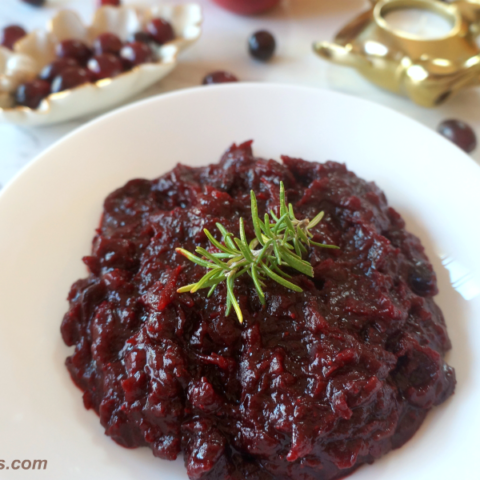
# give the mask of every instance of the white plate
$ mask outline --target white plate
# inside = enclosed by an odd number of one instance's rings
[[[409,230],[420,236],[437,271],[441,293],[437,299],[445,314],[453,346],[448,362],[456,368],[458,383],[455,396],[432,412],[416,436],[401,449],[393,452],[371,466],[362,467],[350,478],[357,480],[445,480],[478,478],[478,445],[480,393],[480,258],[479,249],[480,169],[468,156],[433,132],[411,120],[375,104],[326,91],[276,85],[239,84],[194,89],[150,99],[105,116],[70,135],[41,156],[0,194],[0,458],[7,466],[14,460],[47,459],[46,471],[1,470],[1,479],[96,480],[157,479],[168,480],[187,479],[182,460],[172,463],[155,459],[148,449],[124,450],[104,435],[95,413],[83,409],[80,390],[74,387],[63,364],[70,350],[63,345],[58,328],[68,305],[65,299],[71,283],[87,273],[80,258],[87,253],[107,194],[133,177],[153,178],[172,168],[178,162],[200,166],[217,160],[230,143],[255,138],[255,153],[264,156],[278,158],[281,153],[321,161],[332,159],[347,163],[350,169],[384,189],[391,204],[405,216]]]

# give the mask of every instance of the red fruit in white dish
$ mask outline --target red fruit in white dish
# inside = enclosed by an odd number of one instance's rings
[[[123,45],[121,39],[116,35],[112,33],[103,33],[96,38],[94,42],[93,47],[95,55],[107,54],[111,54],[118,55]]]
[[[140,42],[144,43],[149,44],[153,42],[153,39],[150,34],[140,31],[133,34],[132,34],[128,41],[131,43],[134,42]]]
[[[43,99],[47,97],[50,93],[50,83],[46,81],[37,79],[23,84],[22,84],[17,88],[16,95],[16,101],[17,105],[24,106],[34,109],[38,107]]]
[[[133,42],[125,45],[122,49],[120,55],[123,61],[125,66],[131,68],[135,66],[153,61],[154,57],[152,49],[146,44],[142,42]]]
[[[112,78],[117,76],[123,72],[123,65],[120,59],[114,55],[110,54],[102,54],[93,57],[90,59],[87,65],[92,77],[95,81],[107,78]]]
[[[56,51],[57,57],[62,58],[72,58],[82,65],[86,65],[87,62],[92,55],[92,51],[87,45],[82,42],[78,40],[72,39],[61,41],[57,46]]]
[[[0,35],[0,45],[12,50],[15,43],[22,38],[27,34],[25,30],[20,26],[16,25],[11,25],[4,28]]]
[[[279,0],[214,0],[217,4],[235,13],[247,15],[255,14],[263,12],[268,10],[274,7],[279,4]]]
[[[67,68],[72,67],[79,67],[78,62],[72,58],[60,58],[55,60],[51,63],[43,68],[39,76],[40,79],[47,81],[51,83],[61,72]]]
[[[162,45],[174,39],[175,37],[173,28],[169,22],[160,18],[153,18],[145,27],[146,31],[157,44]]]

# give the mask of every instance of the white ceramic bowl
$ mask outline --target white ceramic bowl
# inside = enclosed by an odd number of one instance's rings
[[[89,254],[105,196],[132,178],[154,178],[172,169],[178,161],[195,167],[216,161],[231,143],[255,138],[254,154],[276,159],[281,154],[322,161],[329,159],[343,162],[364,179],[375,181],[387,194],[390,204],[406,218],[408,230],[420,237],[437,273],[440,291],[436,301],[444,312],[453,347],[446,360],[455,368],[458,382],[454,396],[431,412],[418,432],[406,445],[354,473],[348,480],[478,480],[479,474],[477,459],[480,424],[480,257],[479,248],[480,168],[463,152],[430,129],[382,106],[333,92],[280,85],[238,83],[185,90],[152,98],[116,111],[82,127],[45,152],[0,193],[0,457],[8,467],[14,459],[47,459],[47,470],[0,470],[1,480],[188,480],[182,460],[168,462],[155,458],[149,449],[125,450],[106,437],[95,413],[84,409],[80,393],[70,379],[63,362],[72,351],[63,344],[59,330],[61,320],[68,307],[65,298],[72,282],[88,274],[80,258]]]
[[[196,4],[174,5],[163,4],[147,9],[128,7],[103,7],[97,10],[91,25],[86,27],[75,12],[64,10],[59,12],[49,23],[46,29],[34,31],[15,44],[14,52],[0,46],[0,122],[4,122],[27,126],[44,125],[58,123],[111,108],[132,97],[157,82],[171,72],[176,65],[178,54],[198,39],[201,33],[202,14],[200,6]],[[172,24],[176,36],[175,40],[157,48],[158,61],[141,65],[114,78],[83,85],[74,89],[50,95],[35,109],[14,106],[13,95],[18,85],[36,77],[43,67],[55,59],[55,48],[58,43],[66,39],[79,39],[90,45],[99,34],[107,32],[116,33],[124,42],[131,35],[141,30],[144,25],[153,17],[162,17]]]

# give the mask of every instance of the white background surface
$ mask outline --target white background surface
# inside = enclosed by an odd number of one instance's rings
[[[213,4],[211,0],[197,0],[204,8],[205,19],[203,36],[198,43],[182,55],[179,67],[167,78],[132,101],[154,94],[198,85],[206,73],[219,69],[230,70],[243,80],[294,84],[331,89],[352,94],[388,106],[413,118],[434,129],[444,118],[459,118],[472,125],[480,136],[480,89],[462,93],[440,108],[429,110],[416,106],[408,100],[383,91],[370,84],[353,70],[326,63],[314,55],[310,46],[314,40],[329,40],[348,21],[368,6],[367,0],[284,0],[282,6],[267,14],[255,17],[243,17],[234,15]],[[22,128],[9,125],[0,125],[0,186],[4,186],[21,168],[51,144],[90,119],[84,119],[57,126],[38,128]],[[85,21],[89,21],[93,14],[96,0],[48,0],[48,6],[40,9],[28,6],[19,0],[0,0],[0,26],[15,23],[24,25],[28,30],[42,27],[57,8],[72,8],[79,12]],[[276,34],[278,49],[275,60],[267,64],[261,64],[249,58],[246,47],[247,38],[254,30],[265,28]],[[124,0],[125,4],[151,4],[159,0]],[[473,155],[475,161],[480,162],[480,148]],[[182,3],[178,0],[168,0],[174,3]]]
[[[256,137],[254,148],[257,155],[277,157],[282,153],[307,158],[337,158],[365,179],[374,179],[406,220],[408,230],[420,236],[437,274],[440,292],[436,300],[444,313],[453,347],[446,360],[456,369],[457,383],[455,395],[431,413],[417,434],[404,447],[357,471],[349,480],[478,480],[478,433],[480,429],[480,300],[478,284],[480,223],[476,221],[480,202],[480,168],[453,145],[417,123],[370,103],[325,91],[261,85],[229,85],[158,97],[151,102],[135,105],[86,127],[45,154],[0,194],[0,406],[0,456],[8,466],[13,459],[48,459],[47,470],[1,470],[1,480],[187,480],[182,461],[168,462],[155,459],[148,448],[125,450],[106,437],[95,413],[84,410],[80,391],[73,385],[62,362],[72,351],[64,345],[59,334],[60,321],[68,307],[65,297],[71,283],[87,272],[80,259],[90,251],[90,244],[106,194],[133,177],[152,178],[172,168],[178,160],[191,165],[203,165],[218,158],[231,141]],[[137,126],[134,143],[129,139],[132,125]],[[351,132],[347,143],[344,130]]]

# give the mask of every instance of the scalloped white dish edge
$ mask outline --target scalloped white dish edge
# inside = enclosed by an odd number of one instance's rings
[[[60,321],[68,306],[65,298],[71,283],[87,274],[80,257],[88,254],[106,195],[132,178],[155,178],[171,169],[178,161],[195,167],[217,161],[229,144],[254,138],[255,155],[278,159],[281,154],[319,161],[333,159],[344,163],[362,178],[374,181],[386,192],[390,204],[404,216],[408,230],[420,237],[437,272],[440,290],[437,301],[444,313],[453,345],[447,361],[456,368],[458,382],[455,395],[428,415],[426,422],[407,444],[347,478],[353,480],[449,480],[456,478],[477,479],[478,469],[475,463],[480,425],[480,295],[464,296],[444,259],[448,257],[463,266],[470,278],[477,278],[480,269],[478,209],[480,205],[480,169],[469,157],[433,131],[408,118],[379,105],[329,91],[272,84],[234,84],[190,89],[153,98],[119,109],[77,130],[42,154],[0,193],[0,290],[2,297],[0,304],[0,414],[2,459],[45,458],[49,463],[46,472],[37,471],[34,476],[51,480],[158,479],[187,480],[182,461],[170,462],[155,459],[149,449],[124,450],[105,435],[96,414],[83,408],[80,391],[73,385],[63,364],[71,350],[63,345],[59,332]],[[33,477],[30,471],[2,471],[2,478],[20,480]]]

